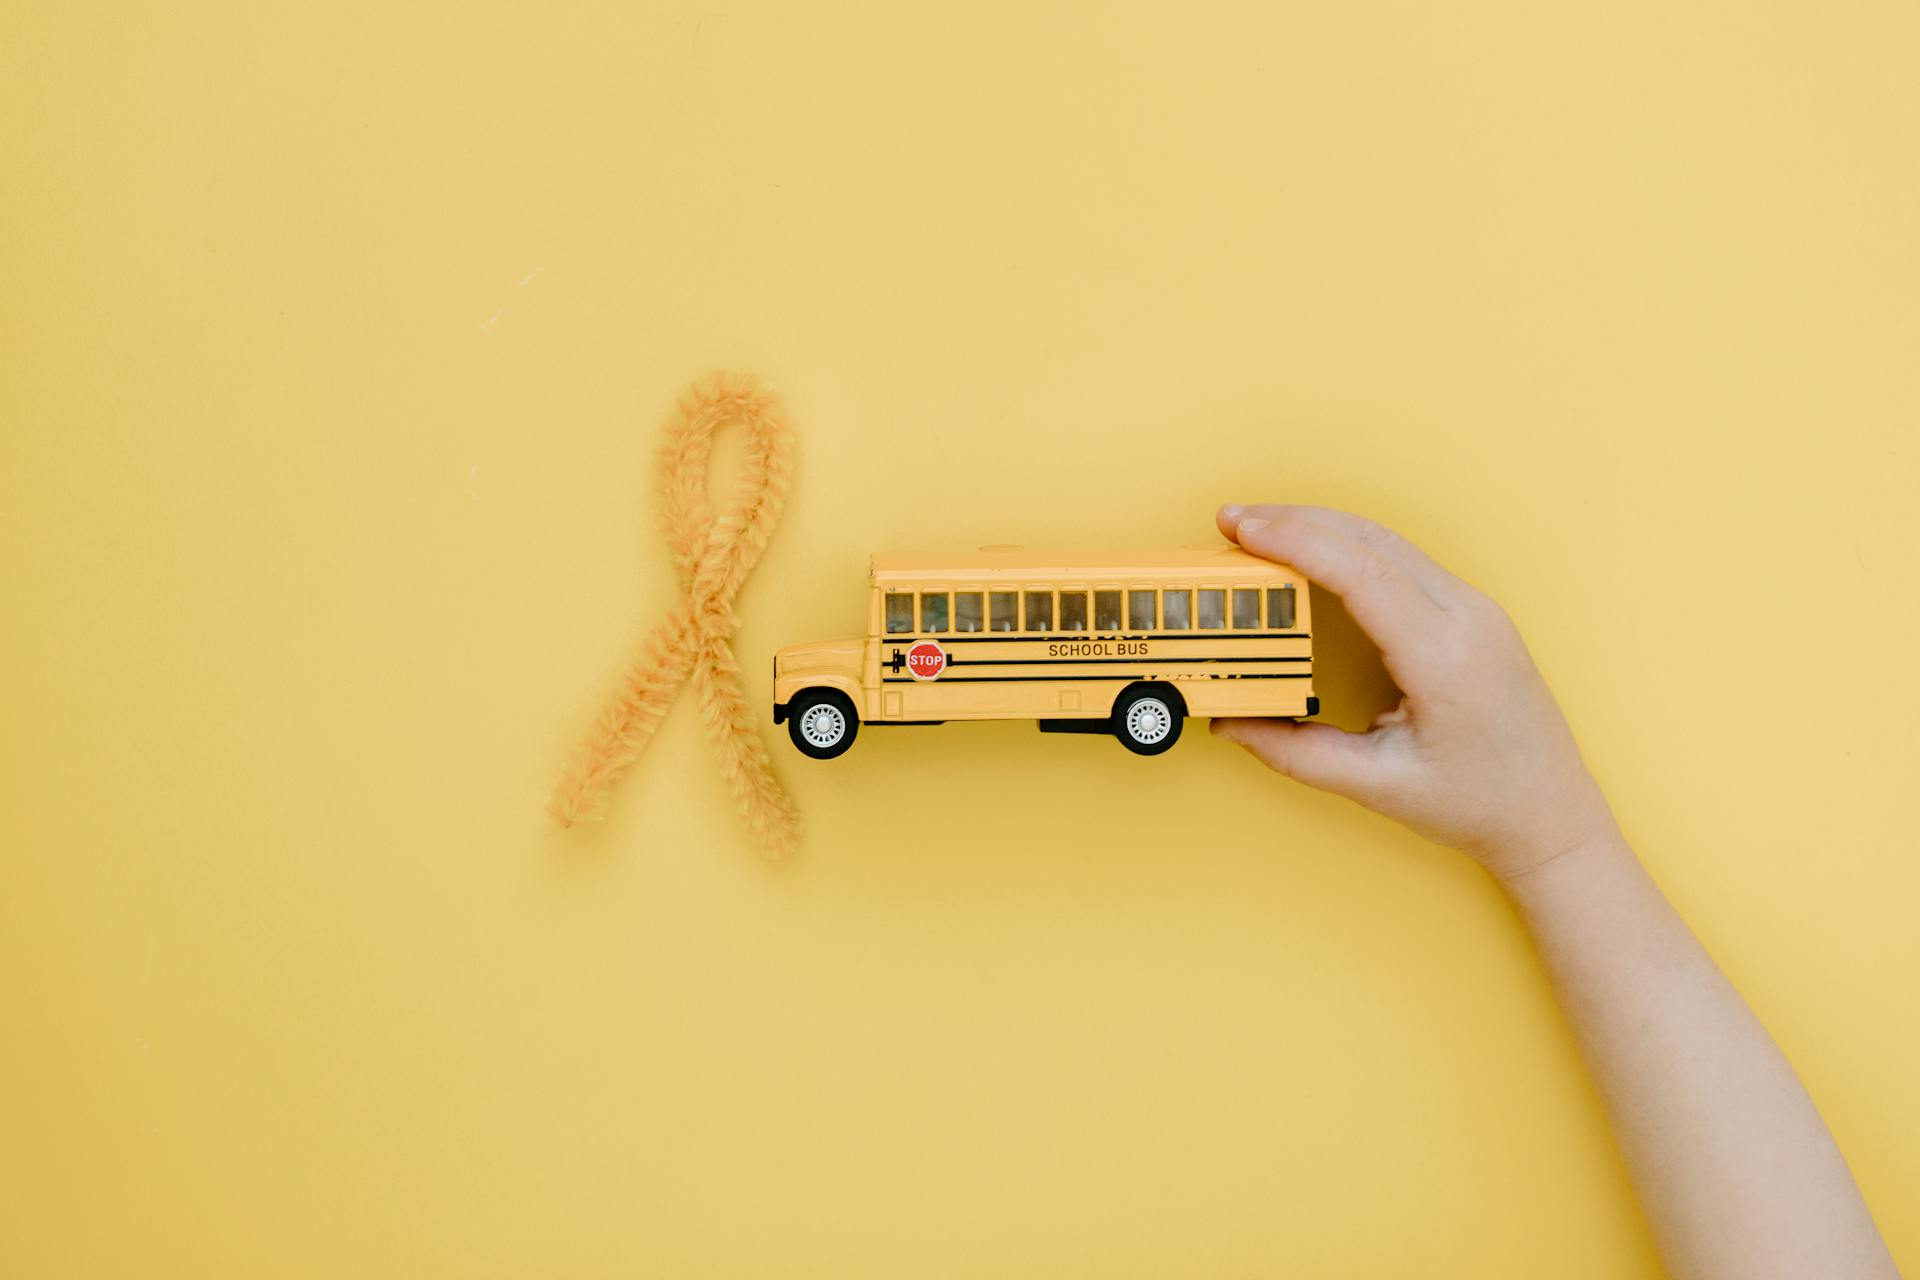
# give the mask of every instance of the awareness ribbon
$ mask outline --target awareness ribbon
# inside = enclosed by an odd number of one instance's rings
[[[774,776],[769,756],[743,693],[730,641],[735,629],[734,598],[765,548],[785,502],[792,474],[792,434],[773,395],[748,378],[719,374],[684,393],[667,425],[657,461],[665,534],[682,596],[650,634],[555,789],[547,809],[564,826],[604,816],[609,786],[643,752],[681,687],[693,683],[707,732],[732,792],[756,841],[769,855],[784,856],[794,849],[798,834],[798,810]],[[737,424],[747,433],[746,460],[731,509],[716,513],[708,495],[706,474],[716,431]]]

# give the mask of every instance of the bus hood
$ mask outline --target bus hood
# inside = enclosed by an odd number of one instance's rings
[[[783,647],[775,653],[775,675],[802,671],[829,670],[858,672],[864,641],[855,639],[811,642]]]

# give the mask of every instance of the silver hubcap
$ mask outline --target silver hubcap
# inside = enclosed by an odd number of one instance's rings
[[[1167,704],[1156,698],[1149,697],[1140,699],[1129,706],[1126,717],[1126,729],[1132,739],[1144,745],[1152,745],[1164,740],[1172,729],[1174,718]]]
[[[823,703],[807,710],[802,718],[800,727],[802,735],[809,744],[817,748],[827,748],[838,744],[846,732],[847,722],[846,717],[840,709],[830,704]]]

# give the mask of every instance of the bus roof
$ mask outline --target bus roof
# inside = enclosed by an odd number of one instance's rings
[[[1227,543],[1100,554],[1017,547],[988,547],[966,552],[884,553],[872,556],[871,577],[876,583],[936,580],[1007,578],[1132,579],[1173,576],[1200,578],[1279,579],[1289,581],[1300,577],[1295,570],[1260,558]]]

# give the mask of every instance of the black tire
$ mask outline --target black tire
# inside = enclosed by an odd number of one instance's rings
[[[1131,687],[1116,701],[1112,715],[1112,731],[1117,739],[1133,753],[1149,756],[1160,754],[1170,749],[1179,740],[1186,711],[1183,701],[1175,691],[1163,685],[1148,684]]]
[[[817,759],[830,759],[847,752],[857,736],[859,721],[852,703],[845,695],[830,689],[812,689],[802,693],[792,701],[788,714],[789,735],[795,747],[805,755]]]

